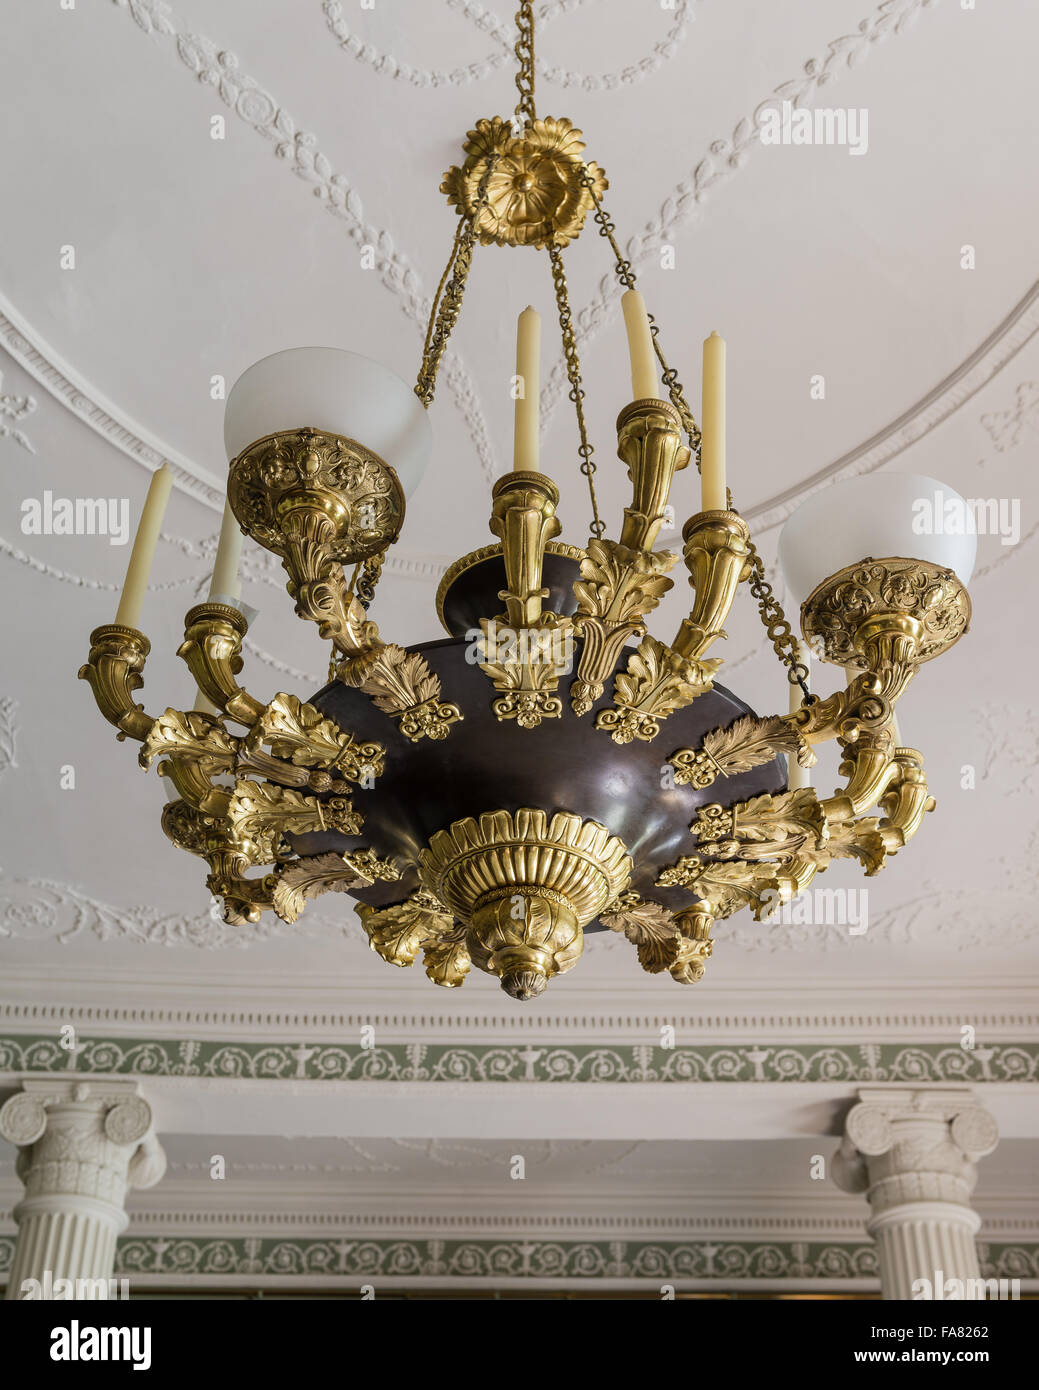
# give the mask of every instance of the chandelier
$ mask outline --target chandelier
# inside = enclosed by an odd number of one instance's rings
[[[227,503],[209,599],[187,612],[181,655],[199,688],[194,709],[150,715],[135,700],[150,646],[138,623],[171,478],[160,468],[149,490],[115,622],[96,629],[83,669],[102,713],[172,785],[161,826],[174,845],[202,859],[229,924],[255,922],[266,909],[293,924],[314,896],[348,892],[373,949],[395,966],[422,962],[435,985],[459,986],[474,964],[523,1001],[578,963],[586,931],[623,931],[644,969],[688,984],[703,977],[715,923],[746,907],[761,921],[799,894],[836,859],[855,858],[870,876],[909,841],[932,806],[919,751],[901,745],[893,707],[918,668],[967,631],[974,537],[916,533],[915,498],[956,496],[932,480],[884,475],[828,487],[812,496],[786,525],[779,549],[807,647],[793,633],[725,482],[724,342],[714,333],[704,342],[702,431],[666,358],[602,199],[608,184],[571,122],[535,115],[532,5],[518,11],[518,105],[513,119],[479,119],[441,187],[458,215],[450,258],[433,301],[415,390],[374,361],[334,348],[301,348],[262,359],[239,378],[226,403]],[[405,647],[383,639],[368,612],[388,549],[397,539],[431,448],[428,414],[477,243],[547,252],[593,522],[583,546],[559,541],[558,487],[538,466],[539,317],[529,308],[519,318],[513,467],[490,490],[491,542],[454,562],[440,581],[434,605],[448,638]],[[563,253],[591,216],[614,255],[631,358],[632,397],[617,417],[617,450],[632,487],[615,540],[600,517]],[[282,692],[265,705],[238,683],[249,612],[241,602],[237,560],[243,532],[282,560],[296,612],[333,645],[329,684],[309,698]],[[723,659],[711,655],[741,584],[746,583],[792,690],[789,712],[763,717],[715,681]],[[676,474],[693,463],[701,473],[702,506],[681,528],[693,606],[669,643],[649,632],[646,619],[672,585],[676,554],[655,549]],[[845,786],[824,798],[809,783],[815,744],[835,739]],[[809,691],[809,653],[845,669],[847,686],[825,699]]]

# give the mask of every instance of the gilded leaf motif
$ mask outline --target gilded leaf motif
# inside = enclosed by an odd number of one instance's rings
[[[403,967],[412,965],[419,951],[428,943],[433,944],[452,928],[453,920],[434,896],[425,889],[421,889],[404,902],[380,909],[366,904],[357,904],[355,909],[360,917],[372,948],[389,963]]]
[[[327,892],[345,892],[357,887],[367,886],[377,879],[386,880],[399,880],[401,870],[391,863],[379,860],[370,849],[351,855],[340,855],[333,852],[296,859],[278,870],[272,897],[273,909],[284,922],[294,923],[303,912],[309,899]]]
[[[471,963],[466,940],[466,929],[464,925],[458,925],[434,939],[427,940],[423,948],[423,958],[426,976],[435,984],[447,988],[455,988],[461,986],[470,971]]]
[[[774,716],[760,718],[749,715],[742,717],[726,728],[713,730],[706,735],[700,749],[680,749],[669,760],[675,771],[675,780],[679,785],[708,786],[719,776],[730,776],[748,771],[771,761],[780,754],[795,755],[800,766],[812,766],[816,757],[785,716]]]
[[[156,756],[167,755],[187,759],[200,765],[205,775],[209,777],[231,769],[240,741],[228,733],[223,725],[202,712],[167,709],[163,715],[155,719],[140,749],[139,760],[142,767],[149,767]]]

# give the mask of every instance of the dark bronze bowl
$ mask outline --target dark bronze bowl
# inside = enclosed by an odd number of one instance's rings
[[[645,896],[677,909],[690,903],[688,891],[656,888],[659,871],[696,847],[688,828],[701,804],[729,804],[787,788],[786,763],[780,758],[747,773],[720,779],[707,790],[671,785],[666,759],[681,747],[698,747],[707,732],[753,712],[741,699],[719,686],[664,720],[656,740],[619,745],[593,725],[596,712],[612,703],[612,679],[592,711],[578,719],[567,704],[568,675],[559,680],[564,714],[529,730],[496,718],[491,707],[495,692],[489,679],[467,655],[473,647],[465,635],[481,611],[490,617],[502,609],[498,595],[505,585],[504,565],[498,555],[465,571],[443,597],[444,618],[460,635],[416,645],[443,684],[442,699],[458,704],[464,717],[443,741],[408,742],[390,717],[376,709],[366,695],[337,681],[326,686],[310,701],[358,739],[380,741],[387,749],[385,770],[370,790],[356,790],[353,804],[364,816],[363,834],[349,837],[335,832],[295,837],[293,847],[302,855],[369,848],[410,867],[401,881],[375,884],[352,895],[377,907],[402,900],[419,886],[414,865],[432,835],[457,820],[491,811],[538,807],[548,813],[568,811],[603,824],[624,842],[635,863],[631,886]],[[568,582],[578,573],[575,560],[548,555],[544,578],[557,600],[555,611],[574,611]],[[596,920],[584,930],[602,929]],[[617,666],[627,663],[627,649]]]

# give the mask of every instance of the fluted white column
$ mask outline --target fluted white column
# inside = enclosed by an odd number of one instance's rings
[[[152,1130],[152,1113],[134,1081],[28,1078],[0,1110],[0,1135],[19,1148],[15,1169],[25,1185],[25,1196],[14,1209],[18,1233],[6,1299],[22,1299],[24,1281],[35,1280],[43,1289],[58,1280],[107,1280],[113,1273],[116,1237],[126,1227],[125,1196],[129,1186],[149,1187],[158,1181],[165,1170],[165,1155]]]
[[[862,1090],[845,1123],[845,1134],[832,1166],[834,1181],[846,1191],[866,1194],[872,1211],[866,1229],[876,1241],[883,1299],[909,1299],[925,1296],[920,1281],[925,1280],[934,1297],[946,1297],[947,1280],[961,1281],[963,1287],[981,1278],[974,1238],[981,1220],[969,1202],[977,1177],[975,1162],[995,1149],[999,1136],[994,1118],[980,1106],[968,1088],[935,1087],[907,1090],[871,1086]]]

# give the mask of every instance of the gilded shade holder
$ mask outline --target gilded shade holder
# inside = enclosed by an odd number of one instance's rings
[[[822,659],[848,667],[868,669],[867,638],[872,630],[899,624],[915,635],[914,665],[932,660],[957,642],[968,631],[972,607],[968,592],[954,572],[929,562],[902,558],[868,559],[843,569],[821,583],[801,606],[801,625],[806,640]]]
[[[319,542],[324,558],[346,566],[381,552],[398,538],[405,514],[404,494],[395,470],[377,455],[354,440],[321,430],[305,428],[276,432],[250,444],[229,466],[228,495],[231,507],[244,532],[269,551],[291,561],[303,541]]]
[[[396,539],[404,519],[406,501],[395,471],[370,449],[346,437],[310,428],[275,433],[253,443],[230,463],[228,490],[229,503],[244,532],[282,559],[298,616],[317,624],[320,636],[332,642],[343,659],[336,668],[338,678],[370,695],[378,709],[399,720],[399,728],[411,742],[424,737],[443,739],[463,716],[456,705],[440,700],[441,684],[421,656],[381,640],[375,623],[367,619],[364,608],[348,589],[343,567],[383,553]],[[203,693],[220,705],[204,684]]]

